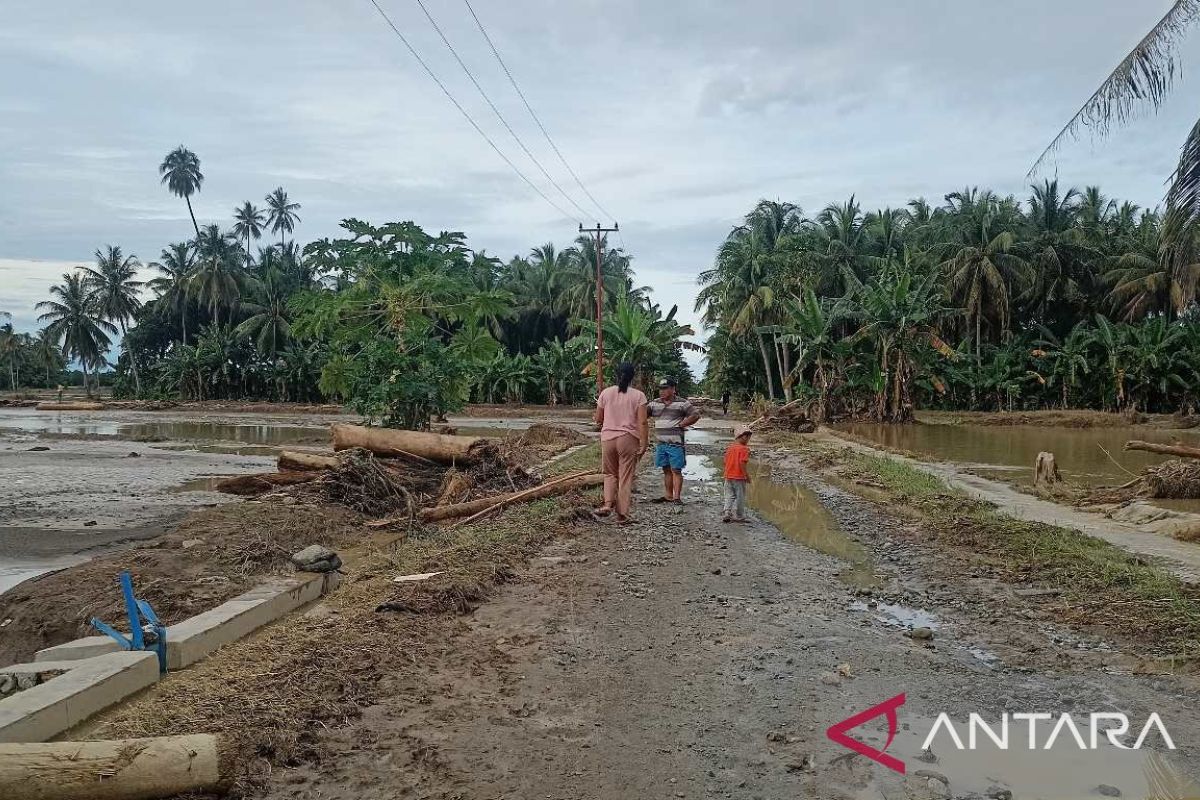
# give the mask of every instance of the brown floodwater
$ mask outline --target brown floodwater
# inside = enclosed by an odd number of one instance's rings
[[[869,587],[879,585],[880,581],[876,575],[873,559],[864,547],[845,533],[814,492],[804,486],[781,479],[777,479],[771,466],[752,462],[749,466],[751,482],[746,499],[751,508],[778,528],[787,538],[847,562],[848,566],[838,575],[844,582],[857,587]]]
[[[1077,429],[1034,426],[981,426],[949,424],[884,425],[878,424],[846,424],[835,428],[889,448],[903,450],[957,463],[976,470],[1003,473],[1002,477],[1014,478],[1032,483],[1034,462],[1039,452],[1048,451],[1054,453],[1059,469],[1067,480],[1086,485],[1110,485],[1123,483],[1146,467],[1168,459],[1164,456],[1141,452],[1126,452],[1121,449],[1127,440],[1134,439],[1163,443],[1200,444],[1200,436],[1190,431],[1167,431],[1130,427]]]

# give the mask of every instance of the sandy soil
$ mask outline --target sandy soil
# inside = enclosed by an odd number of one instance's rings
[[[1143,796],[1146,752],[1079,753],[1057,747],[1052,755],[962,753],[936,745],[936,763],[918,762],[919,739],[942,710],[961,720],[975,710],[994,720],[1001,712],[1123,710],[1137,717],[1158,710],[1179,745],[1169,763],[1197,776],[1200,717],[1192,709],[1197,683],[1194,678],[1139,674],[1137,645],[1064,628],[1051,598],[1021,595],[973,567],[969,555],[924,547],[914,526],[864,500],[824,485],[792,455],[775,453],[777,468],[817,492],[822,504],[879,565],[880,584],[870,590],[838,580],[846,563],[789,540],[762,520],[746,526],[721,525],[715,483],[691,481],[683,508],[640,504],[638,524],[625,529],[598,524],[552,544],[515,583],[467,617],[446,618],[414,652],[420,659],[387,675],[380,698],[346,726],[317,732],[325,756],[317,762],[274,770],[264,796],[281,800],[416,798],[745,798],[913,798],[976,797],[996,786],[1024,796],[1092,797],[1101,783],[1117,787],[1127,796]],[[907,779],[852,755],[824,737],[828,725],[905,691],[900,734],[890,750],[910,764]],[[901,619],[918,620],[936,629],[930,642],[909,638]],[[657,476],[647,469],[641,487],[643,501],[656,490]]]

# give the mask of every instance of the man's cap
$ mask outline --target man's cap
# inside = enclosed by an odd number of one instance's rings
[[[664,377],[659,381],[658,386],[660,388],[667,388],[676,387],[677,383],[675,379],[670,377]]]
[[[749,425],[743,424],[738,424],[734,426],[733,431],[734,439],[748,434],[752,434],[752,430]]]

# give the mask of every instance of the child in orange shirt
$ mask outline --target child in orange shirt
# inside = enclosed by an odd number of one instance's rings
[[[748,523],[745,513],[746,494],[750,479],[746,466],[750,456],[749,443],[752,432],[747,425],[737,425],[734,430],[735,439],[726,452],[724,462],[724,502],[722,522],[731,522]]]

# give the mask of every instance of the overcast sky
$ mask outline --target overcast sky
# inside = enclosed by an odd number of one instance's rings
[[[641,281],[691,321],[695,274],[708,266],[719,240],[760,197],[789,200],[813,213],[854,193],[868,210],[977,184],[1026,197],[1025,174],[1036,155],[1112,67],[1171,4],[1166,0],[1034,0],[855,3],[803,0],[607,0],[473,0],[474,7],[550,132],[593,194],[616,216]],[[352,216],[375,222],[412,219],[428,230],[464,230],[472,246],[506,258],[547,240],[569,245],[576,227],[525,186],[467,124],[418,66],[367,0],[203,0],[191,3],[0,0],[0,308],[12,312],[18,329],[35,327],[33,305],[66,268],[89,260],[94,249],[112,242],[148,261],[192,232],[185,205],[160,186],[156,168],[165,153],[182,142],[200,156],[206,180],[194,202],[199,220],[229,226],[233,207],[282,185],[302,207],[299,241],[336,234],[338,220]],[[1154,206],[1200,105],[1200,31],[1183,48],[1184,79],[1161,114],[1137,123],[1094,145],[1085,140],[1065,148],[1055,164],[1061,179],[1075,185],[1098,183],[1110,194]],[[426,0],[426,5],[514,127],[566,190],[588,205],[529,120],[460,0]],[[557,198],[489,112],[427,23],[415,0],[378,0],[447,85],[519,167]]]

